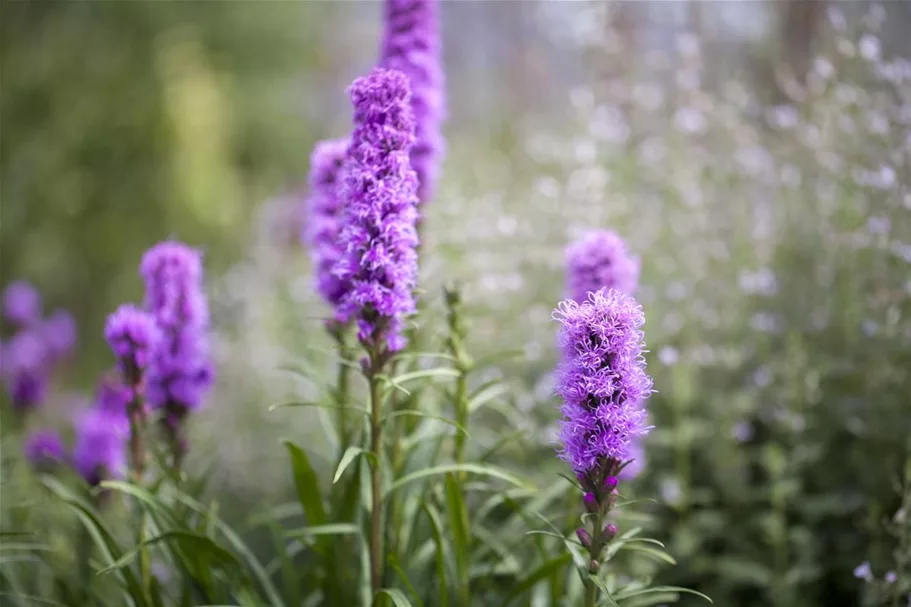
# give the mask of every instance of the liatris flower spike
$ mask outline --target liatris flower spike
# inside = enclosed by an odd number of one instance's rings
[[[442,60],[442,49],[437,0],[385,0],[385,32],[380,51],[380,65],[385,68],[399,70],[408,76],[412,94],[411,105],[416,125],[416,141],[410,152],[411,163],[417,175],[419,183],[417,193],[419,203],[426,203],[433,195],[445,146],[442,131],[442,125],[445,118],[445,76]]]
[[[589,294],[603,288],[616,289],[631,296],[639,285],[640,261],[629,253],[623,240],[613,232],[606,230],[596,230],[588,233],[566,248],[566,297],[580,302],[585,300]]]
[[[580,303],[570,299],[562,302],[553,317],[563,324],[559,335],[564,359],[558,374],[557,391],[563,400],[559,456],[573,467],[584,493],[581,500],[586,511],[594,515],[592,531],[580,530],[577,534],[590,552],[589,573],[598,574],[600,554],[618,531],[605,520],[617,497],[618,475],[623,465],[631,459],[636,439],[648,432],[643,402],[651,393],[651,380],[645,371],[643,335],[640,328],[644,322],[643,310],[633,298],[617,290],[599,289]],[[587,580],[586,605],[593,604],[596,586]]]
[[[35,323],[40,319],[42,312],[41,297],[35,288],[30,284],[24,281],[17,281],[8,285],[3,294],[2,305],[3,316],[8,322],[18,328],[22,328]]]
[[[309,193],[306,204],[307,218],[304,239],[310,248],[317,290],[324,299],[335,309],[348,289],[347,283],[333,274],[333,269],[344,252],[339,240],[341,229],[342,201],[339,195],[339,186],[340,170],[346,155],[349,143],[347,139],[321,141],[314,147],[310,161]]]
[[[3,344],[0,360],[2,364],[2,375],[14,409],[18,411],[28,411],[40,405],[45,399],[48,386],[49,366],[48,348],[36,330],[25,329],[19,332],[11,339]]]
[[[355,80],[349,91],[354,110],[355,127],[344,168],[342,194],[345,206],[341,241],[346,251],[333,272],[340,279],[350,283],[350,289],[341,300],[338,310],[340,320],[356,319],[361,342],[370,349],[400,350],[406,344],[402,332],[405,318],[415,311],[414,289],[417,275],[416,190],[417,180],[408,157],[414,138],[414,123],[409,102],[410,94],[407,76],[398,71],[375,68],[368,76]]]
[[[174,472],[178,470],[186,450],[186,442],[183,436],[183,423],[187,414],[200,408],[214,378],[214,370],[209,356],[208,329],[209,318],[208,303],[202,288],[202,253],[182,243],[169,241],[157,244],[146,252],[141,262],[140,271],[146,283],[146,310],[153,315],[161,333],[161,347],[156,348],[148,372],[145,388],[146,401],[151,408],[164,410],[163,428],[172,447]]]
[[[65,459],[65,446],[58,432],[51,430],[41,430],[33,433],[27,440],[24,451],[27,460],[36,470],[43,471],[51,469]]]

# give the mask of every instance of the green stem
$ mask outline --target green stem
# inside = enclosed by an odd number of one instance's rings
[[[128,410],[130,429],[129,446],[131,458],[131,470],[134,484],[141,487],[143,483],[143,478],[145,459],[143,444],[144,417],[143,404],[139,396],[140,392],[138,382],[131,385],[132,397]],[[143,591],[147,596],[151,596],[151,567],[148,549],[144,544],[147,533],[147,520],[143,509],[137,500],[136,509],[138,517],[137,538],[137,544],[139,548],[139,559],[140,575]]]
[[[370,559],[371,585],[374,596],[382,587],[383,573],[382,550],[382,503],[381,486],[382,464],[382,436],[380,383],[379,374],[381,364],[379,350],[375,348],[370,353],[368,379],[370,387],[371,428],[370,451],[372,455],[371,470],[372,504],[370,536]]]
[[[592,540],[589,549],[589,574],[594,575],[598,575],[600,564],[598,560],[603,549],[604,544],[602,534],[606,514],[602,508],[594,518],[591,535]],[[585,578],[585,607],[595,607],[597,602],[598,594],[598,588],[590,578]]]
[[[896,571],[897,577],[893,586],[892,607],[898,607],[905,571],[905,566],[909,559],[908,555],[911,551],[911,538],[908,533],[911,529],[911,520],[907,517],[911,517],[911,440],[909,440],[908,453],[905,464],[904,479],[904,487],[902,503],[902,511],[905,519],[898,521],[901,526],[899,546],[899,558]]]

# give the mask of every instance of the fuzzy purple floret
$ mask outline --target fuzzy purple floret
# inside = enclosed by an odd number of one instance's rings
[[[27,410],[38,406],[45,400],[49,379],[51,360],[48,348],[38,331],[25,329],[3,344],[0,360],[2,364],[2,376],[13,406],[16,410]]]
[[[58,309],[41,323],[38,330],[48,349],[48,354],[52,362],[56,363],[72,355],[77,342],[77,333],[76,322],[70,313],[66,310]]]
[[[563,354],[563,362],[558,373],[557,391],[563,400],[560,434],[560,457],[572,466],[576,473],[604,477],[615,466],[631,458],[633,440],[648,432],[644,402],[651,392],[652,382],[645,370],[643,334],[640,329],[644,322],[643,310],[634,299],[616,290],[601,289],[589,295],[582,303],[571,300],[563,301],[553,315],[562,325],[559,339]]]
[[[314,148],[310,161],[309,194],[306,201],[307,222],[304,239],[310,248],[317,289],[321,296],[335,309],[347,291],[347,283],[333,274],[333,270],[344,252],[339,239],[341,231],[342,201],[339,195],[340,171],[346,156],[349,143],[348,139],[337,139],[319,142]]]
[[[126,441],[128,434],[128,429],[121,418],[99,409],[91,409],[82,413],[76,422],[76,438],[72,457],[75,468],[88,483],[95,485],[106,479],[119,479],[124,477],[127,465],[126,454]]]
[[[566,297],[583,302],[589,294],[603,288],[616,289],[629,295],[634,293],[638,285],[640,270],[640,261],[629,253],[623,240],[613,232],[604,229],[590,232],[577,241],[568,246],[566,250]]]
[[[354,110],[354,128],[342,179],[342,195],[345,205],[341,238],[345,253],[333,271],[336,276],[351,285],[338,306],[338,320],[357,319],[360,340],[367,345],[384,345],[392,352],[404,347],[405,341],[401,333],[405,318],[415,311],[414,291],[417,275],[416,189],[417,179],[408,155],[414,140],[414,124],[410,105],[408,79],[402,72],[375,67],[368,76],[355,80],[349,91]]]
[[[426,203],[433,195],[446,145],[442,133],[442,125],[445,119],[445,75],[443,67],[438,4],[437,0],[385,0],[385,32],[380,51],[382,67],[400,71],[408,76],[412,92],[411,105],[416,126],[416,140],[410,152],[411,163],[417,175],[419,184],[417,192],[419,203]]]
[[[96,389],[95,398],[95,407],[100,410],[125,420],[127,419],[128,409],[129,404],[132,398],[132,392],[130,388],[114,377],[103,377],[99,382]]]
[[[65,456],[65,447],[63,441],[58,432],[51,430],[40,430],[33,433],[28,437],[24,449],[25,456],[31,465],[39,469],[51,466],[64,460]]]
[[[131,381],[138,381],[140,375],[149,365],[161,340],[161,335],[153,317],[130,303],[121,306],[108,317],[105,328],[105,338],[118,360],[118,364],[123,376]]]
[[[161,334],[160,346],[156,349],[147,373],[146,398],[149,405],[154,408],[166,407],[181,413],[199,408],[214,379],[214,370],[209,357],[208,326],[209,319],[208,304],[202,286],[202,253],[180,242],[163,242],[151,248],[143,257],[140,270],[146,284],[146,309],[155,319]]]
[[[16,281],[8,285],[3,293],[2,308],[3,315],[9,323],[18,327],[28,326],[38,321],[42,313],[42,304],[40,295],[32,285],[24,281]]]

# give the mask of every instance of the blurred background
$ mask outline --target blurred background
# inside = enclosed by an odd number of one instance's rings
[[[471,345],[474,356],[517,347],[524,355],[500,369],[512,388],[500,413],[473,422],[491,435],[521,429],[529,440],[500,456],[503,463],[550,483],[563,466],[552,457],[557,406],[552,391],[555,328],[549,314],[563,294],[563,246],[591,226],[615,229],[642,259],[650,368],[658,391],[650,405],[656,429],[646,442],[646,469],[636,481],[636,494],[661,497],[649,524],[680,562],[663,580],[707,592],[721,605],[885,605],[893,595],[888,574],[903,560],[895,530],[907,527],[902,482],[911,425],[911,2],[767,1],[713,2],[443,2],[442,9],[449,101],[448,152],[439,193],[428,209],[422,269],[429,335],[442,335],[441,286],[461,283],[471,314]],[[298,239],[310,148],[317,140],[345,135],[351,122],[345,87],[374,64],[381,26],[379,2],[47,3],[5,2],[1,5],[0,284],[25,279],[38,286],[48,310],[63,306],[76,316],[78,352],[58,374],[53,394],[35,422],[65,427],[70,413],[112,363],[101,333],[105,316],[121,302],[142,300],[138,261],[146,248],[171,236],[205,250],[218,360],[218,384],[206,410],[194,420],[194,466],[215,466],[211,485],[229,515],[290,493],[290,474],[278,438],[290,435],[321,439],[317,414],[266,410],[269,405],[314,389],[278,369],[291,361],[321,361],[323,306],[311,289],[308,258]]]

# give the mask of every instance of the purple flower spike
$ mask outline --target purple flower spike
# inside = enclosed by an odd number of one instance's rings
[[[382,67],[401,71],[408,77],[412,94],[411,105],[416,125],[416,141],[410,152],[411,163],[417,175],[419,183],[417,194],[420,204],[426,203],[433,196],[445,147],[441,128],[445,118],[445,77],[442,61],[442,51],[437,0],[385,0],[385,33],[380,52]]]
[[[390,352],[404,348],[405,340],[401,334],[405,318],[415,311],[414,289],[417,276],[416,190],[417,180],[407,157],[414,140],[414,123],[409,102],[410,94],[407,76],[398,71],[375,68],[367,77],[356,79],[349,91],[354,110],[354,128],[344,171],[342,190],[345,207],[341,240],[346,253],[335,267],[334,275],[352,285],[339,304],[338,317],[340,321],[357,320],[360,340],[369,347],[385,346]]]
[[[35,330],[22,330],[4,344],[0,358],[2,362],[2,375],[14,408],[21,411],[29,410],[41,404],[45,399],[48,385],[49,365],[48,347]]]
[[[643,310],[634,299],[616,290],[602,289],[591,294],[581,304],[571,300],[563,301],[553,315],[562,325],[559,341],[563,352],[563,362],[558,373],[557,391],[564,401],[562,408],[563,418],[560,431],[560,457],[572,466],[576,473],[587,473],[590,478],[603,479],[630,457],[632,440],[648,432],[643,402],[650,395],[652,383],[645,371],[643,334],[639,329],[644,322]]]
[[[122,374],[131,384],[137,384],[143,372],[148,366],[161,339],[161,334],[152,316],[130,304],[124,304],[108,317],[105,328],[105,338],[116,356]]]
[[[132,398],[130,388],[113,377],[106,377],[101,379],[96,389],[95,400],[95,407],[99,410],[103,411],[114,417],[119,417],[126,421],[127,419],[127,408]]]
[[[580,302],[585,300],[589,293],[596,292],[602,288],[615,289],[631,296],[637,288],[640,271],[639,259],[630,255],[623,240],[613,232],[606,230],[597,230],[589,233],[566,248],[566,297]]]
[[[213,381],[214,373],[209,356],[208,331],[208,304],[202,286],[202,254],[198,251],[179,242],[163,242],[151,248],[143,257],[140,269],[146,283],[146,309],[155,319],[161,334],[160,347],[156,349],[148,370],[146,398],[152,408],[166,407],[181,414],[198,409]]]
[[[34,324],[40,319],[42,311],[41,297],[35,288],[26,281],[17,281],[8,285],[3,294],[2,307],[3,315],[9,323],[21,328]]]
[[[347,139],[321,141],[315,146],[310,159],[310,192],[306,202],[308,219],[304,239],[311,249],[311,258],[315,273],[316,287],[321,296],[335,309],[348,289],[347,283],[333,274],[333,269],[344,254],[339,238],[341,231],[342,201],[339,195],[340,170],[345,159],[349,143]]]
[[[28,438],[24,448],[25,456],[32,466],[39,470],[48,470],[65,459],[65,447],[58,432],[51,430],[41,430],[35,432]]]
[[[73,452],[73,464],[81,476],[91,485],[98,485],[102,480],[123,478],[127,467],[125,443],[128,431],[122,420],[102,410],[92,409],[84,412],[76,422],[76,440]]]

